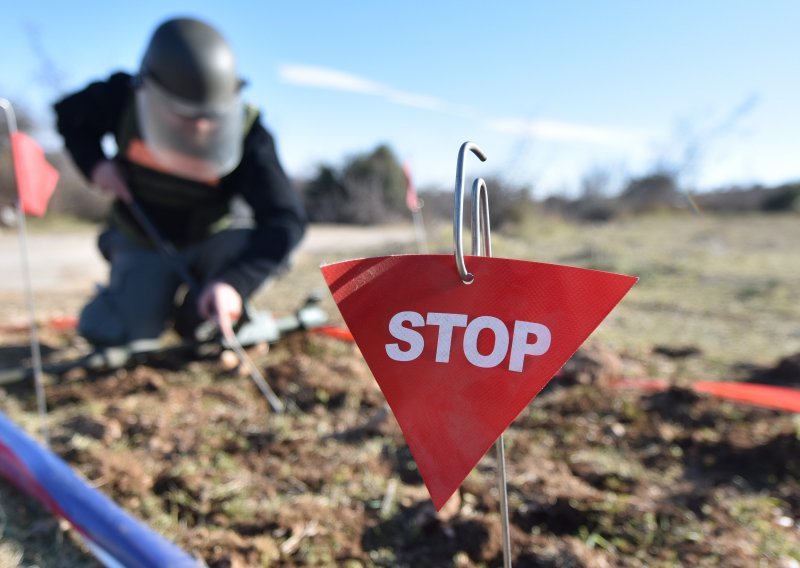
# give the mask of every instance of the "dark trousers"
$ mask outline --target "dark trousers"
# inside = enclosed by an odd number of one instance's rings
[[[110,279],[108,285],[102,287],[83,309],[80,316],[78,330],[87,340],[98,346],[131,345],[149,346],[151,342],[157,341],[169,324],[174,323],[182,334],[200,322],[195,295],[182,295],[186,288],[174,263],[157,250],[140,244],[116,229],[108,229],[101,234],[98,242],[102,253],[110,261]],[[230,229],[215,234],[202,241],[179,250],[177,256],[188,269],[201,289],[225,268],[226,264],[240,255],[247,243],[251,229]]]

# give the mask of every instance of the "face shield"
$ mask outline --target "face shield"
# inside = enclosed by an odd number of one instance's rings
[[[170,95],[153,80],[144,76],[136,91],[136,102],[140,129],[145,143],[166,170],[175,175],[198,181],[206,181],[218,179],[233,171],[240,161],[242,156],[244,108],[238,92],[223,103],[201,104],[185,101]]]

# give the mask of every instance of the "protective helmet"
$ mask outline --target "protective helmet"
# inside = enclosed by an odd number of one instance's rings
[[[176,18],[162,23],[153,34],[143,57],[137,83],[136,100],[140,128],[145,142],[166,168],[178,175],[201,180],[221,177],[233,170],[239,163],[242,151],[244,110],[239,91],[244,83],[238,76],[233,52],[229,44],[216,29],[203,22],[188,18]]]

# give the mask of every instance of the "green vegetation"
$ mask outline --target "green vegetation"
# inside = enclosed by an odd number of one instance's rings
[[[47,387],[54,451],[120,505],[212,566],[499,566],[496,466],[491,451],[464,482],[458,516],[436,518],[413,460],[393,417],[370,425],[385,405],[356,347],[310,334],[283,342],[258,361],[290,412],[273,417],[247,378],[220,371],[214,361],[180,362],[172,368],[139,367],[106,374],[49,379]],[[612,389],[603,383],[562,385],[557,380],[514,421],[505,434],[515,565],[660,567],[697,566],[796,566],[800,553],[800,420],[785,414],[712,399],[678,388],[659,393]],[[640,281],[589,339],[621,356],[623,374],[632,378],[660,377],[677,386],[699,380],[737,380],[800,350],[800,184],[727,188],[690,197],[677,170],[633,173],[613,188],[605,171],[590,172],[572,197],[536,198],[536,188],[487,177],[495,256],[627,273]],[[325,164],[308,180],[297,180],[313,221],[372,224],[407,220],[404,172],[390,147],[382,145],[348,158],[341,167]],[[0,482],[0,566],[98,567],[65,524],[5,482]],[[62,151],[47,156],[62,174],[47,217],[28,221],[31,232],[84,231],[104,217],[110,199],[90,189]],[[361,256],[417,251],[394,247],[354,249],[339,258],[304,255],[286,275],[255,298],[255,304],[281,314],[315,289],[325,290],[319,263]],[[432,253],[452,253],[452,188],[420,188]],[[1,409],[29,433],[40,427],[32,387],[19,385],[0,390]],[[0,208],[15,202],[8,145],[0,137]],[[72,337],[52,332],[44,341],[54,347],[69,345]],[[0,347],[25,345],[25,335],[0,336]],[[656,348],[692,353],[684,357],[661,357]],[[24,110],[17,115],[23,131],[34,126]],[[336,319],[337,310],[327,293],[323,305]],[[1,364],[19,364],[10,347]]]
[[[800,251],[800,224],[796,216],[730,216],[685,214],[637,217],[609,224],[579,225],[546,222],[517,230],[512,238],[499,235],[493,239],[495,256],[550,262],[624,273],[640,277],[639,282],[597,331],[595,338],[617,348],[643,357],[656,345],[676,347],[696,346],[702,353],[703,373],[723,380],[740,363],[767,365],[786,355],[800,351]]]

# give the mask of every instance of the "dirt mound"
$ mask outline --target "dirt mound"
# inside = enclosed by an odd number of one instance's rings
[[[796,353],[780,360],[774,367],[756,370],[753,374],[751,380],[758,383],[785,386],[800,387],[800,353]]]
[[[48,384],[53,450],[122,506],[214,568],[266,566],[502,566],[501,531],[493,451],[480,462],[444,513],[436,514],[402,435],[356,346],[319,335],[298,335],[283,342],[256,360],[289,412],[275,416],[251,380],[233,372],[221,373],[215,360],[186,361],[93,374],[76,374]],[[561,372],[559,388],[547,388],[505,432],[513,562],[515,566],[590,567],[790,565],[800,554],[800,441],[791,415],[725,402],[674,387],[662,392],[612,388],[609,380],[623,371],[620,357],[604,347],[585,349]],[[7,389],[2,399],[22,407],[36,408],[31,384]],[[32,563],[39,541],[30,537],[25,560]],[[58,539],[61,530],[56,523],[47,528]],[[85,558],[75,566],[95,566]],[[44,338],[54,344],[65,338]]]

